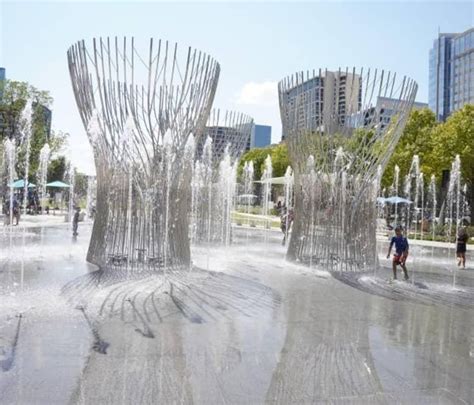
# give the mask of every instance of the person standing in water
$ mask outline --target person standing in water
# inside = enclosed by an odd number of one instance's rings
[[[402,230],[401,226],[397,226],[395,230],[395,236],[391,240],[387,256],[387,260],[389,258],[393,247],[395,244],[395,253],[393,257],[392,265],[393,271],[393,277],[396,281],[397,277],[397,266],[400,265],[403,270],[404,274],[404,279],[407,280],[409,279],[407,270],[406,265],[406,260],[408,256],[409,246],[407,238],[403,236]]]
[[[283,235],[282,245],[284,246],[286,242],[287,236],[291,227],[294,218],[294,214],[292,209],[287,209],[286,207],[282,207],[281,211],[280,222],[280,227],[282,231],[284,236]]]
[[[73,236],[77,236],[78,234],[77,229],[78,231],[78,225],[80,214],[80,207],[78,207],[77,206],[76,211],[73,217]]]
[[[466,231],[465,227],[461,227],[458,232],[457,239],[456,253],[458,260],[458,266],[462,266],[463,269],[465,269],[466,257],[467,242],[469,238],[469,236]]]

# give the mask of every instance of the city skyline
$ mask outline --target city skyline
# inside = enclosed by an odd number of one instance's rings
[[[27,81],[39,89],[49,90],[53,98],[53,128],[71,133],[70,148],[75,151],[72,161],[82,172],[93,173],[92,153],[77,111],[67,69],[66,50],[75,41],[96,36],[133,35],[137,37],[153,37],[166,39],[201,49],[217,59],[222,69],[214,105],[219,108],[235,110],[252,116],[257,123],[272,126],[272,142],[277,143],[281,138],[281,124],[278,107],[277,84],[280,79],[302,68],[309,69],[324,67],[333,68],[340,66],[372,66],[395,71],[415,79],[420,85],[417,101],[428,102],[429,50],[439,32],[462,32],[473,26],[473,7],[471,3],[457,2],[455,11],[450,3],[331,3],[195,3],[181,4],[159,3],[141,3],[137,5],[121,2],[79,3],[1,2],[0,66],[5,67],[9,79]]]

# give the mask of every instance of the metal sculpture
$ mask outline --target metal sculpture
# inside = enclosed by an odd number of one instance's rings
[[[239,112],[231,111],[222,111],[219,109],[213,109],[211,112],[205,128],[196,145],[196,158],[201,160],[205,143],[209,137],[212,142],[212,157],[213,165],[217,166],[224,156],[227,149],[232,161],[238,160],[245,150],[249,141],[253,124],[253,119],[249,116]]]
[[[231,237],[231,209],[235,200],[236,186],[237,164],[249,141],[253,124],[253,119],[246,115],[231,111],[227,111],[221,114],[220,110],[214,109],[211,113],[202,137],[198,141],[196,149],[196,161],[194,169],[193,181],[192,238],[193,242],[215,242],[229,245]]]
[[[375,204],[382,172],[396,145],[404,127],[416,96],[417,84],[407,77],[398,78],[395,74],[382,70],[358,69],[332,71],[325,70],[295,73],[279,82],[279,101],[284,134],[288,143],[289,153],[294,171],[295,216],[291,238],[287,253],[288,259],[313,264],[318,264],[329,270],[352,271],[372,268],[377,262],[375,231],[376,214]]]
[[[200,134],[208,118],[216,89],[220,70],[219,64],[203,52],[187,48],[185,52],[179,52],[177,44],[152,39],[139,45],[132,39],[94,38],[90,47],[82,40],[68,50],[69,71],[78,108],[93,149],[97,175],[97,196],[96,217],[88,253],[88,261],[109,269],[164,268],[190,265],[189,231],[189,214],[191,206],[191,181],[194,152],[194,134]]]

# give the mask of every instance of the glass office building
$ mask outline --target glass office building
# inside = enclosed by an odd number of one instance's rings
[[[260,148],[268,146],[271,144],[271,135],[272,127],[267,125],[253,124],[251,131],[251,135],[247,144],[246,151],[255,148]]]
[[[6,72],[5,68],[1,67],[0,68],[0,99],[2,98],[3,94],[3,83],[6,78]]]
[[[429,108],[434,111],[438,120],[443,121],[453,112],[461,108],[466,104],[474,104],[474,28],[462,33],[441,33],[433,43],[433,47],[430,51],[429,62]]]

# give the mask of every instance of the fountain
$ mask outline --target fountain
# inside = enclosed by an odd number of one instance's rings
[[[67,180],[69,184],[68,206],[67,213],[65,218],[67,222],[71,222],[74,214],[75,206],[75,200],[74,202],[75,196],[75,168],[70,160],[67,167],[66,176]]]
[[[278,85],[281,117],[295,176],[295,218],[287,255],[288,259],[308,263],[316,263],[329,270],[350,271],[372,269],[377,265],[375,230],[376,214],[374,190],[378,190],[377,172],[379,165],[383,171],[401,135],[416,95],[417,85],[413,80],[384,71],[353,68],[331,72],[327,70],[301,72],[283,79]],[[393,103],[391,109],[397,112],[388,116],[383,105],[387,98]],[[315,197],[311,197],[313,190],[304,188],[309,184],[315,188]]]
[[[87,259],[105,270],[117,270],[126,265],[129,273],[146,269],[181,267],[190,268],[189,230],[189,213],[191,208],[193,159],[190,152],[194,145],[193,134],[202,134],[212,104],[220,71],[219,64],[208,55],[190,48],[180,53],[177,44],[154,39],[141,43],[132,38],[95,38],[89,48],[82,40],[68,50],[69,69],[77,104],[94,152],[97,177],[97,212]],[[99,67],[106,65],[110,67],[105,71]]]
[[[419,157],[418,155],[414,155],[412,159],[411,165],[409,171],[405,177],[404,192],[406,198],[412,202],[410,204],[406,204],[405,209],[405,226],[406,232],[410,232],[411,228],[411,224],[415,221],[414,232],[414,237],[416,240],[417,230],[418,215],[418,210],[420,186],[420,175],[421,177]]]
[[[262,215],[265,217],[264,222],[265,229],[270,229],[270,223],[268,217],[270,213],[271,203],[272,179],[273,174],[272,161],[270,155],[267,156],[264,162],[264,168],[261,179],[262,187]]]
[[[40,152],[39,161],[38,186],[40,193],[39,193],[41,209],[42,214],[47,201],[46,193],[47,175],[48,166],[50,155],[50,146],[46,143],[42,148]]]
[[[221,230],[217,235],[217,239],[223,244],[227,246],[231,244],[231,214],[234,204],[236,194],[237,178],[237,167],[238,161],[231,162],[232,160],[228,149],[227,149],[219,165],[217,187],[217,191],[216,196],[220,197],[216,200],[216,213],[219,213],[220,217],[220,226]]]
[[[205,242],[210,243],[212,239],[212,218],[213,210],[212,203],[213,173],[212,138],[208,136],[202,148],[201,158],[196,161],[193,173],[193,179],[192,183],[194,187],[193,198],[193,211],[192,228],[194,231],[193,242]]]
[[[395,165],[394,170],[394,195],[398,197],[399,187],[399,176],[400,170],[398,165]],[[394,204],[394,211],[395,209],[394,218],[394,223],[396,227],[398,224],[398,204]]]
[[[20,120],[22,124],[22,144],[25,145],[25,152],[24,185],[23,204],[23,208],[24,214],[26,214],[28,203],[28,197],[29,175],[29,165],[31,144],[32,128],[32,118],[33,112],[32,105],[32,101],[28,100],[22,112]]]
[[[285,172],[284,193],[284,205],[286,210],[285,225],[285,245],[289,244],[288,243],[288,237],[290,225],[290,212],[293,208],[293,191],[294,179],[293,172],[291,166],[288,166]]]
[[[87,187],[86,208],[86,212],[88,217],[92,219],[94,211],[95,208],[97,195],[96,194],[97,190],[96,189],[97,185],[96,184],[96,177],[94,176],[88,176],[87,179]]]
[[[461,215],[462,202],[461,175],[461,165],[460,156],[456,155],[452,163],[451,167],[449,183],[446,199],[447,203],[448,223],[448,228],[446,238],[448,243],[452,243],[457,237],[462,216]],[[456,279],[457,271],[455,267],[453,270],[453,289],[456,289]],[[453,234],[453,223],[455,229]]]
[[[461,163],[459,155],[456,156],[452,163],[451,168],[448,191],[446,198],[447,202],[448,226],[447,240],[451,242],[453,235],[453,222],[455,229],[455,234],[457,235],[460,223],[460,213],[462,193],[461,186]]]
[[[248,225],[250,226],[250,219],[251,209],[253,201],[254,195],[254,166],[253,161],[245,161],[243,169],[243,201],[245,202],[248,221]],[[247,233],[247,240],[248,238],[248,231]]]
[[[437,194],[436,185],[436,179],[435,175],[432,175],[431,178],[429,186],[428,195],[428,202],[426,203],[430,204],[431,210],[432,226],[431,224],[432,237],[433,242],[435,239],[436,224],[437,202],[437,197],[436,192]]]
[[[229,245],[231,236],[231,211],[235,200],[236,188],[237,163],[246,146],[250,136],[253,120],[246,115],[230,111],[222,113],[217,109],[213,109],[203,133],[198,139],[196,146],[196,161],[193,173],[193,197],[192,226],[193,242],[214,242]]]
[[[14,190],[13,185],[15,177],[16,150],[15,146],[14,141],[10,139],[6,139],[4,142],[4,150],[6,167],[7,177],[7,183],[9,190],[9,223],[12,228],[13,225],[13,212]]]

